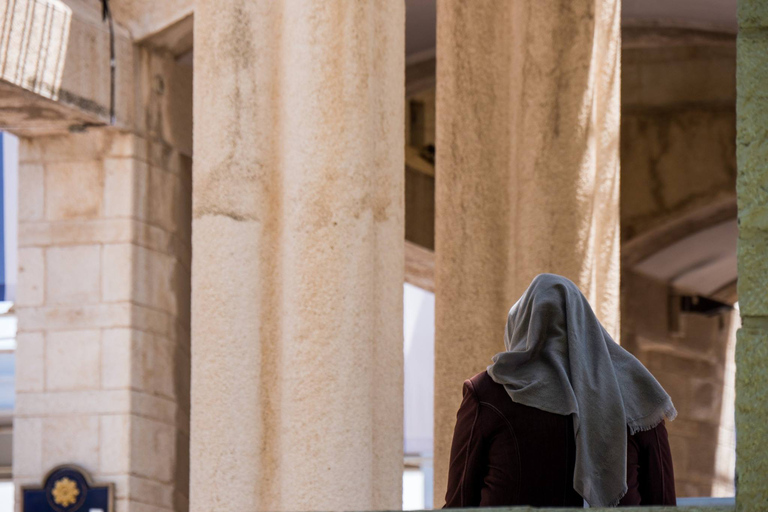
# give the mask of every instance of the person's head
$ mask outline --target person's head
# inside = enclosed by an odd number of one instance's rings
[[[513,305],[508,314],[505,336],[505,346],[508,351],[513,349],[512,344],[516,344],[523,340],[527,340],[529,336],[543,336],[553,340],[562,338],[563,342],[567,341],[566,324],[566,308],[570,297],[572,303],[575,298],[583,299],[583,295],[575,284],[565,277],[555,274],[544,273],[536,276],[518,301]]]

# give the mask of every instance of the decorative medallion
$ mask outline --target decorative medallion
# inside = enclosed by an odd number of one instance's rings
[[[77,501],[77,497],[80,493],[77,484],[72,480],[67,477],[63,477],[55,482],[54,486],[51,492],[55,503],[64,507],[68,507]]]
[[[41,486],[26,486],[21,488],[21,512],[113,512],[114,492],[114,484],[94,484],[85,470],[73,465],[64,465],[53,468],[46,476]]]

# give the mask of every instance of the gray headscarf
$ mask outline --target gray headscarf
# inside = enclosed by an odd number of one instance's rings
[[[677,413],[669,396],[651,374],[635,357],[615,343],[597,319],[588,302],[574,283],[563,277],[551,274],[541,274],[534,279],[527,290],[509,312],[505,334],[506,351],[496,355],[487,371],[495,382],[503,385],[514,402],[562,415],[573,415],[576,446],[574,488],[590,506],[615,506],[627,492],[626,475],[627,426],[632,433],[653,428],[665,419],[673,420]]]

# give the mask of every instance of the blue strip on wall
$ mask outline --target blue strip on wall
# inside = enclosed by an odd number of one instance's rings
[[[6,135],[0,131],[0,300],[5,301],[7,298],[5,252],[5,208],[4,193],[5,171],[5,165],[4,144]]]

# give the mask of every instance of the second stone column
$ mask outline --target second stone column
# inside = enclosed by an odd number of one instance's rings
[[[191,510],[347,510],[400,508],[402,468],[402,373],[404,14],[404,3],[378,0],[372,2],[276,0],[199,0],[195,12],[194,170],[192,316]]]
[[[437,67],[435,418],[435,505],[444,503],[450,444],[464,380],[485,369],[494,354],[503,350],[503,331],[507,312],[537,273],[550,272],[567,276],[581,288],[610,334],[618,334],[619,254],[619,129],[620,37],[618,0],[518,0],[513,2],[438,0]]]

